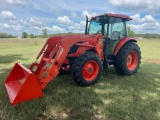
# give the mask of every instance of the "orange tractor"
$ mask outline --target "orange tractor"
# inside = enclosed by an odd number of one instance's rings
[[[83,86],[87,86],[95,83],[99,80],[102,70],[110,65],[114,65],[116,72],[121,75],[126,75],[128,76],[136,73],[139,67],[141,58],[141,53],[139,48],[136,43],[137,41],[133,38],[128,37],[126,22],[132,19],[128,16],[119,14],[106,13],[108,14],[105,14],[93,17],[90,20],[86,19],[86,23],[85,34],[77,34],[62,36],[54,36],[48,39],[36,58],[36,61],[31,64],[29,70],[20,63],[16,63],[8,76],[5,81],[5,85],[11,104],[14,105],[20,103],[20,102],[42,97],[43,93],[42,91],[50,81],[55,79],[56,76],[60,73],[66,73],[71,71],[74,80],[78,85]]]

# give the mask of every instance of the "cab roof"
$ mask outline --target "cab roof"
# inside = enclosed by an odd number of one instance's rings
[[[121,18],[127,20],[128,21],[133,19],[129,16],[121,14],[110,13],[106,13],[106,14],[96,16],[91,18],[92,19],[102,16],[114,17]]]

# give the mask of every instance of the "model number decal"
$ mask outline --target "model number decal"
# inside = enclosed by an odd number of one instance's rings
[[[57,59],[59,60],[59,59],[62,54],[64,50],[64,48],[60,48],[60,51],[59,51]]]
[[[85,35],[81,36],[81,38],[87,38],[88,36],[89,35]]]

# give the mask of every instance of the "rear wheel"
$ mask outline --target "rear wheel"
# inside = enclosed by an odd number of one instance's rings
[[[95,83],[99,80],[102,69],[102,62],[98,56],[98,55],[92,52],[87,52],[85,53],[78,58],[75,62],[72,68],[72,75],[74,80],[78,85],[83,86],[87,86]]]
[[[131,75],[137,72],[138,69],[141,62],[141,54],[140,49],[137,44],[129,42],[130,43],[127,43],[122,47],[118,53],[115,58],[115,62],[114,64],[116,72],[121,75]]]

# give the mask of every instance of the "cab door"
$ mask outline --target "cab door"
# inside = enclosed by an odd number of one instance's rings
[[[120,40],[125,37],[127,36],[126,25],[125,21],[123,19],[114,17],[110,17],[109,22],[109,23],[110,24],[106,25],[107,29],[107,33],[106,48],[106,55],[113,55],[114,50],[116,46],[119,41]]]

